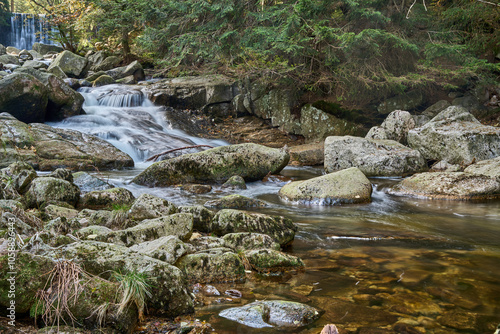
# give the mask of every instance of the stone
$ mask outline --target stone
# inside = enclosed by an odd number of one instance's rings
[[[7,64],[20,65],[19,60],[19,58],[15,56],[7,54],[3,55],[0,55],[0,63],[1,63],[5,65]]]
[[[15,73],[0,80],[0,113],[7,112],[21,121],[27,123],[40,122],[44,122],[46,118],[46,112],[48,101],[49,92],[46,86],[40,81],[32,75],[21,73]]]
[[[353,167],[336,172],[302,181],[295,181],[287,184],[280,189],[279,194],[280,198],[288,201],[305,204],[328,205],[354,204],[359,203],[367,203],[371,201],[372,188],[371,183],[363,173],[357,167]]]
[[[180,240],[177,236],[169,235],[171,236],[164,236],[154,240],[145,242],[131,246],[129,249],[131,250],[168,263],[173,264],[181,257],[190,251],[192,247],[188,244],[186,244]]]
[[[193,219],[192,215],[184,213],[179,213],[154,219],[145,220],[141,223],[135,226],[126,229],[111,232],[105,235],[100,236],[95,240],[123,245],[128,247],[148,241],[151,241],[166,236],[175,236],[184,241],[189,240],[193,230]]]
[[[0,55],[5,55],[6,53],[6,47],[4,45],[0,44]]]
[[[493,159],[483,160],[469,166],[464,170],[464,172],[473,174],[477,174],[484,175],[492,177],[499,179],[500,177],[500,157],[498,157]]]
[[[220,187],[224,188],[235,189],[239,189],[243,190],[248,188],[247,187],[245,181],[242,177],[238,175],[235,175],[231,177]]]
[[[115,56],[111,56],[105,57],[105,53],[102,51],[98,51],[97,53],[89,57],[89,61],[93,64],[90,69],[90,70],[95,72],[104,71],[110,70],[116,67],[121,63],[122,59],[119,57]]]
[[[246,232],[241,232],[239,233],[230,233],[223,236],[222,239],[224,241],[224,245],[236,251],[245,251],[259,249],[267,249],[279,251],[281,246],[272,238],[266,234]]]
[[[16,233],[23,236],[31,235],[35,232],[34,228],[26,223],[22,220],[17,215],[13,213],[0,210],[0,230],[4,231],[13,228]],[[10,235],[6,234],[2,237],[6,238]]]
[[[229,195],[218,199],[205,202],[204,206],[208,208],[224,209],[228,209],[230,208],[234,209],[245,208],[256,208],[268,207],[267,203],[256,199],[252,199],[244,196],[233,194],[234,195]]]
[[[92,81],[92,86],[94,87],[98,87],[106,85],[114,84],[116,81],[111,76],[107,75],[101,75],[96,79]]]
[[[303,262],[300,258],[276,250],[268,249],[258,249],[244,252],[244,256],[253,269],[261,273],[269,274],[270,273],[276,274],[277,273],[282,273],[291,270],[302,270],[305,266]]]
[[[152,219],[173,214],[178,212],[177,207],[172,203],[164,199],[155,196],[150,194],[142,194],[135,200],[130,209],[128,213],[128,217],[133,220],[140,221],[147,219]]]
[[[403,180],[391,188],[388,192],[395,195],[435,199],[470,200],[500,198],[500,179],[493,178],[485,175],[460,172],[436,172],[434,173],[419,173]]]
[[[67,181],[56,178],[48,177],[40,177],[33,180],[25,196],[27,206],[32,208],[34,207],[38,208],[43,204],[47,204],[53,202],[64,202],[74,206],[76,205],[80,197],[80,191],[78,187]]]
[[[413,129],[416,125],[415,121],[413,117],[409,112],[401,110],[395,110],[388,115],[380,127],[382,129],[375,128],[375,130],[372,128],[365,138],[376,139],[385,139],[394,140],[399,142],[403,144],[407,144],[407,134],[409,130]]]
[[[416,150],[408,148],[400,143],[392,140],[379,140],[348,136],[338,137],[335,136],[326,138],[325,145],[325,170],[329,173],[352,167],[358,167],[367,177],[376,176],[402,176],[424,171],[427,169],[426,162],[420,152]]]
[[[57,178],[65,180],[71,183],[73,183],[73,176],[71,170],[64,168],[59,168],[55,170],[47,175],[44,175],[44,176]]]
[[[48,69],[49,72],[54,66],[59,66],[64,73],[69,77],[78,78],[85,74],[85,69],[87,66],[88,60],[84,57],[75,54],[67,50],[65,50],[58,55],[51,64]]]
[[[24,62],[23,67],[27,68],[28,67],[39,70],[40,69],[47,69],[48,67],[49,66],[45,63],[37,60],[28,60]]]
[[[179,188],[190,193],[195,194],[204,194],[208,193],[212,190],[212,186],[208,185],[199,184],[187,183],[189,184],[185,184],[179,185]]]
[[[428,116],[432,118],[434,117],[442,111],[452,105],[447,101],[445,100],[440,100],[426,109],[422,114]]]
[[[202,206],[180,206],[178,209],[180,213],[187,213],[192,214],[193,218],[193,229],[202,232],[209,233],[211,226],[211,222],[215,214],[213,212]]]
[[[195,252],[203,251],[215,248],[232,248],[227,245],[226,244],[224,239],[216,237],[210,236],[201,236],[197,238],[189,241]]]
[[[16,162],[1,170],[1,176],[4,176],[10,178],[13,186],[16,191],[21,194],[25,193],[31,184],[31,183],[37,176],[36,172],[32,166],[24,162]]]
[[[103,190],[114,188],[115,187],[101,179],[86,172],[77,172],[73,174],[73,183],[79,187],[82,194],[84,194],[92,191]]]
[[[264,94],[259,98],[254,98],[252,95],[253,104],[252,113],[263,119],[270,119],[273,126],[278,127],[283,131],[297,134],[301,132],[300,125],[300,121],[292,112],[292,106],[296,104],[296,100],[292,91],[290,90],[274,89],[265,94]]]
[[[410,147],[421,152],[424,158],[428,160],[444,160],[452,164],[460,164],[467,165],[479,161],[495,158],[500,155],[500,128],[496,127],[483,125],[471,114],[464,107],[452,106],[447,108],[423,126],[409,131],[408,136],[408,143]]]
[[[311,306],[295,302],[278,300],[267,300],[265,301],[256,301],[245,306],[226,309],[219,313],[221,317],[232,320],[249,327],[256,328],[275,327],[284,330],[291,330],[305,326],[312,323],[321,316],[322,312]]]
[[[51,219],[54,219],[58,217],[62,217],[68,219],[68,220],[77,216],[78,215],[78,211],[77,210],[59,206],[50,204],[52,205],[50,205],[46,206],[44,210],[45,214]]]
[[[207,250],[184,256],[177,261],[176,266],[183,271],[190,282],[195,283],[237,282],[245,281],[245,269],[241,260],[236,254],[223,248],[214,248]]]
[[[463,167],[457,164],[451,164],[446,161],[442,160],[432,165],[429,171],[432,172],[459,172],[463,171]]]
[[[107,234],[113,231],[107,227],[98,225],[89,225],[91,226],[84,227],[75,232],[76,236],[83,240],[87,239],[92,240],[97,238],[97,236]]]
[[[268,235],[271,237],[282,246],[285,246],[293,241],[297,227],[290,219],[280,216],[271,216],[263,214],[253,213],[231,209],[223,209],[218,212],[213,219],[210,228],[211,232],[212,232],[219,236],[222,236],[229,233],[244,232],[249,232],[260,233]]]
[[[53,66],[47,69],[47,73],[50,73],[64,80],[67,79],[75,79],[73,78],[68,78],[68,77],[59,66],[55,65],[57,66]],[[73,86],[72,88],[74,88]]]
[[[278,173],[285,167],[289,160],[289,155],[285,150],[275,149],[256,144],[242,144],[218,147],[201,152],[191,154],[187,154],[174,158],[155,163],[148,168],[133,179],[134,183],[151,187],[159,187],[173,185],[181,183],[208,183],[225,182],[232,176],[236,174],[249,181],[257,180],[261,179],[269,173]]]
[[[396,110],[411,110],[416,108],[421,105],[424,101],[424,96],[419,92],[415,90],[401,95],[390,98],[381,103],[377,108],[377,111],[381,114],[388,114]]]
[[[323,141],[319,143],[312,143],[290,147],[289,149],[290,159],[290,164],[293,165],[308,166],[312,166],[323,165],[324,161],[324,143]]]
[[[110,188],[112,189],[98,190],[92,191],[87,193],[83,195],[81,203],[82,207],[94,209],[97,208],[101,208],[122,205],[130,205],[135,199],[132,193],[128,190],[124,188]]]
[[[49,53],[50,52],[54,52],[58,53],[63,51],[63,48],[59,46],[40,43],[37,42],[33,44],[32,49],[41,54],[41,55],[45,55]]]
[[[136,81],[140,81],[145,79],[144,71],[141,64],[136,60],[131,63],[130,64],[125,66],[112,69],[105,72],[106,74],[115,80],[116,80],[127,77],[128,76],[133,75]]]
[[[21,50],[13,46],[7,46],[6,49],[7,54],[9,54],[18,56],[20,54]]]

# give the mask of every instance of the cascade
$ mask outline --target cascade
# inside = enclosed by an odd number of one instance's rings
[[[39,15],[20,13],[13,13],[11,18],[10,27],[3,27],[0,36],[0,44],[7,46],[13,46],[21,50],[24,49],[31,49],[34,43],[37,42],[47,44],[55,44],[49,39],[49,35],[51,28],[45,19],[45,15]]]

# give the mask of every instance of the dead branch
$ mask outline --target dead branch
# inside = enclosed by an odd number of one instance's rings
[[[189,149],[194,148],[199,148],[203,147],[212,148],[214,147],[207,145],[196,145],[192,146],[189,146],[173,149],[157,154],[152,156],[145,160],[148,161],[154,161],[161,156],[166,154],[181,150]]]

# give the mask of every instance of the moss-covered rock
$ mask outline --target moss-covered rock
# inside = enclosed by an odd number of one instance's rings
[[[259,249],[255,250],[251,250],[243,254],[248,261],[253,269],[261,273],[280,273],[292,270],[300,270],[304,269],[304,264],[300,258],[271,249]]]
[[[84,194],[82,198],[81,205],[82,207],[94,209],[103,208],[107,207],[110,208],[114,205],[116,206],[131,205],[135,198],[132,193],[128,190],[124,188],[110,188],[112,189],[98,190],[94,191]]]
[[[268,207],[267,203],[256,199],[252,199],[241,195],[233,194],[234,195],[229,195],[218,199],[205,202],[204,206],[210,208],[223,209],[234,208],[232,209],[247,208],[251,208]]]
[[[324,141],[322,141],[318,143],[311,143],[302,145],[294,146],[289,149],[290,159],[290,165],[310,166],[323,165],[324,161]]]
[[[408,131],[416,127],[416,123],[413,116],[409,112],[401,110],[395,110],[389,114],[380,127],[375,127],[371,129],[368,133],[365,138],[387,140],[394,140],[399,142],[403,144],[407,144],[407,137]]]
[[[131,250],[171,264],[174,264],[179,258],[192,250],[192,246],[183,242],[176,236],[165,236],[154,240],[134,245],[129,249]]]
[[[222,185],[222,188],[237,189],[247,189],[247,187],[245,181],[242,177],[238,175],[235,175],[231,177]]]
[[[395,195],[437,199],[470,200],[500,198],[500,181],[499,179],[479,174],[473,174],[461,172],[438,172],[434,173],[423,173],[417,174],[403,180],[388,191]]]
[[[283,169],[289,161],[289,154],[284,150],[275,149],[255,144],[240,144],[238,145],[222,146],[201,152],[179,156],[179,157],[158,162],[150,166],[133,180],[134,183],[151,187],[158,186],[168,186],[183,183],[211,183],[224,182],[234,175],[240,175],[246,180],[257,180],[261,179],[269,173],[277,173]]]
[[[91,226],[84,227],[80,229],[75,233],[76,235],[77,236],[83,240],[93,240],[97,238],[97,236],[101,235],[105,235],[111,232],[112,232],[112,230],[104,226],[96,225],[89,225]]]
[[[353,167],[347,169],[303,181],[295,181],[287,184],[280,189],[279,196],[285,200],[299,203],[325,205],[334,205],[360,203],[366,203],[371,201],[372,188],[371,183],[363,173],[358,168]]]
[[[271,237],[282,246],[285,246],[293,241],[297,227],[290,219],[280,216],[271,216],[263,214],[251,213],[243,211],[231,209],[223,209],[218,212],[212,221],[211,227],[211,231],[217,235],[222,236],[229,233],[242,232],[252,232],[265,234]]]
[[[84,75],[84,71],[87,65],[88,60],[85,58],[77,55],[67,50],[60,53],[54,60],[50,65],[48,70],[58,65],[64,73],[70,77],[78,78],[82,75]]]
[[[177,264],[175,265],[183,271],[190,282],[197,283],[232,282],[235,281],[245,281],[245,270],[242,261],[235,253],[223,248],[216,248],[203,251],[193,254],[187,255],[178,260]]]
[[[24,198],[28,207],[39,207],[43,204],[47,204],[55,202],[65,202],[73,206],[76,205],[80,197],[80,191],[78,187],[67,181],[61,179],[49,177],[40,177],[33,180]]]
[[[114,84],[116,81],[111,76],[104,74],[95,79],[92,83],[93,88],[94,87],[98,87],[106,85]]]
[[[140,221],[147,219],[152,219],[176,213],[178,210],[176,206],[172,203],[164,199],[154,196],[150,194],[142,194],[135,200],[133,204],[128,213],[128,217],[133,220]]]
[[[44,210],[45,214],[50,218],[48,219],[53,219],[59,217],[63,217],[69,220],[70,219],[74,218],[78,215],[78,211],[77,210],[59,206],[50,204],[52,205],[45,206]]]
[[[279,251],[280,246],[275,240],[266,234],[245,232],[238,233],[230,233],[223,236],[222,239],[224,242],[225,246],[233,249],[236,251],[243,251],[259,249],[263,249],[263,248],[275,250]]]
[[[224,248],[228,247],[223,239],[221,238],[216,237],[212,236],[202,236],[200,237],[189,241],[189,242],[193,247],[195,252],[203,251],[216,248]]]
[[[500,157],[497,158],[480,161],[466,168],[463,172],[474,174],[479,174],[488,176],[493,177],[500,178]]]
[[[115,225],[114,220],[115,215],[113,211],[105,210],[100,210],[82,209],[78,214],[76,219],[84,225],[94,225],[105,226],[110,228]]]
[[[29,187],[31,183],[37,176],[35,171],[32,166],[24,162],[16,162],[1,170],[2,176],[5,176],[11,178],[14,187],[16,191],[22,194],[26,192]]]
[[[128,247],[140,243],[157,239],[164,236],[169,236],[173,235],[178,237],[182,240],[188,240],[192,233],[193,227],[193,217],[191,214],[179,213],[154,219],[146,220],[136,226],[123,230],[114,231],[105,235],[98,236],[97,240],[101,241],[110,242],[117,244],[124,245]]]
[[[180,213],[188,213],[193,215],[193,229],[202,232],[209,233],[211,230],[211,223],[214,216],[213,212],[202,206],[181,206],[178,208]]]

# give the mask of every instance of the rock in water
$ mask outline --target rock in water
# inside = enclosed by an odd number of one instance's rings
[[[289,330],[302,327],[310,324],[320,317],[321,312],[315,308],[310,306],[295,302],[274,300],[268,301],[258,301],[239,307],[227,309],[220,312],[220,316],[237,322],[253,328],[276,327],[283,330],[287,329]]]
[[[282,187],[279,192],[279,196],[283,199],[290,201],[308,204],[331,205],[362,203],[366,203],[371,201],[372,186],[370,182],[362,172],[358,168],[354,167],[304,181],[297,181],[289,183]]]
[[[287,164],[289,160],[289,154],[284,150],[271,148],[256,144],[243,144],[218,147],[198,153],[188,154],[175,158],[158,162],[149,167],[135,178],[132,182],[142,185],[153,187],[169,186],[181,183],[221,183],[226,181],[234,175],[239,175],[246,180],[252,181],[261,179],[271,172],[272,174],[280,172]]]

